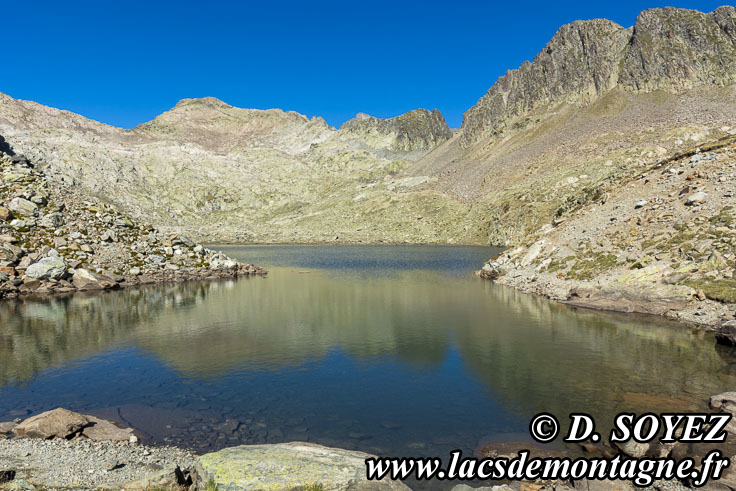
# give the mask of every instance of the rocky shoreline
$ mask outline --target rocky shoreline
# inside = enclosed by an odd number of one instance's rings
[[[529,293],[538,294],[568,305],[603,310],[657,315],[706,329],[715,330],[736,323],[736,222],[733,215],[736,198],[732,186],[736,178],[736,141],[729,137],[658,162],[632,178],[598,191],[594,199],[569,211],[562,210],[554,220],[529,237],[523,245],[503,252],[490,260],[477,272],[478,276]]]
[[[158,283],[216,279],[268,274],[265,270],[251,264],[240,264],[220,252],[209,249],[178,234],[161,232],[152,226],[139,224],[99,198],[80,194],[76,188],[53,185],[24,155],[9,156],[0,154],[0,299],[29,295],[67,294],[78,291],[106,290]]]
[[[365,459],[373,456],[362,452],[329,447],[305,442],[240,445],[201,455],[171,446],[149,446],[141,444],[135,430],[104,419],[59,408],[19,420],[0,422],[0,489],[146,489],[239,490],[262,489],[347,491],[351,490],[406,491],[413,489],[404,482],[388,480],[368,481],[365,474]],[[638,443],[631,441],[621,444],[587,441],[565,449],[521,442],[480,442],[474,453],[475,458],[514,458],[520,450],[529,450],[532,458],[593,457],[611,459],[617,456],[628,458],[693,458],[697,463],[713,450],[718,450],[733,463],[736,456],[736,442],[720,443]],[[628,481],[595,482],[584,479],[577,481],[516,481],[508,483],[455,484],[451,491],[579,491],[591,489],[633,491],[636,487]],[[713,395],[708,402],[709,412],[736,413],[736,392]],[[710,482],[707,489],[736,489],[736,470],[732,464],[719,480]],[[691,482],[657,481],[646,488],[658,490],[685,490],[693,488]],[[736,433],[736,425],[732,421],[725,429],[730,434]],[[415,489],[425,489],[421,483]]]

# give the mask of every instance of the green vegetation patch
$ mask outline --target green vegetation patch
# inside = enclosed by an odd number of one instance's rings
[[[683,284],[695,289],[702,289],[707,298],[717,301],[727,303],[736,303],[736,280],[732,279],[724,279],[712,280],[703,279],[699,280],[692,280],[683,282]]]
[[[615,254],[607,253],[599,253],[584,257],[578,257],[578,260],[573,265],[567,275],[567,279],[584,280],[591,280],[600,274],[611,269],[616,266],[618,259]]]
[[[550,262],[546,269],[546,272],[553,273],[558,271],[567,267],[567,263],[575,258],[575,256],[568,256],[564,258],[555,259]]]
[[[717,225],[730,226],[733,222],[734,219],[730,212],[732,211],[733,207],[731,206],[725,206],[720,210],[719,214],[713,216],[709,220],[712,225]]]

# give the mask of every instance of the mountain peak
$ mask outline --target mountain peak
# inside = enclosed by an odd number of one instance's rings
[[[217,98],[210,96],[199,98],[186,98],[182,99],[175,105],[173,109],[186,107],[197,106],[201,106],[215,108],[229,108],[234,107]]]
[[[372,132],[384,135],[395,135],[395,140],[393,144],[393,150],[403,152],[422,150],[429,150],[444,142],[452,137],[452,133],[442,114],[436,109],[430,112],[426,109],[416,109],[392,118],[376,118],[364,113],[358,113],[355,118],[343,123],[340,128],[340,133],[356,135],[365,134]]]
[[[640,13],[633,28],[625,29],[612,21],[601,19],[578,21],[562,26],[532,62],[524,62],[518,69],[509,71],[496,82],[474,107],[464,113],[461,138],[464,147],[486,138],[502,135],[521,118],[539,107],[564,102],[581,105],[590,103],[617,86],[632,92],[649,92],[655,90],[678,92],[703,84],[725,85],[736,81],[736,7],[723,6],[710,13],[670,7],[650,9]]]

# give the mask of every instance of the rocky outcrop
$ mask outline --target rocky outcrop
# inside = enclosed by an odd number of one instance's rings
[[[425,109],[418,109],[393,118],[383,119],[376,118],[360,112],[355,118],[344,123],[340,128],[340,132],[348,135],[369,138],[372,133],[383,136],[390,136],[392,140],[391,149],[398,152],[429,151],[448,140],[452,137],[452,132],[441,113],[436,109],[431,112]]]
[[[264,445],[249,445],[227,448],[217,452],[204,455],[198,458],[197,473],[201,485],[206,486],[208,482],[213,482],[220,489],[238,490],[261,489],[283,490],[304,489],[314,486],[316,488],[335,491],[352,489],[371,490],[409,490],[407,486],[400,482],[386,479],[379,481],[367,481],[366,476],[366,467],[365,460],[371,456],[362,452],[345,450],[301,442]]]
[[[22,156],[8,157],[0,154],[0,207],[8,213],[0,213],[0,298],[32,293],[60,293],[89,290],[102,290],[161,281],[177,281],[257,274],[266,274],[257,266],[240,264],[218,252],[205,248],[178,234],[165,234],[148,225],[141,225],[102,200],[49,181],[44,173]]]
[[[476,105],[465,113],[461,130],[461,142],[466,146],[478,141],[483,136],[498,135],[514,125],[522,116],[543,105],[563,101],[572,103],[589,102],[617,85],[619,66],[632,33],[612,21],[599,19],[591,21],[577,21],[562,27],[542,51],[531,62],[525,62],[520,68],[510,71],[498,80]],[[523,126],[524,122],[518,122],[517,126]]]
[[[577,21],[561,27],[549,43],[534,59],[500,78],[472,109],[465,113],[461,130],[461,141],[464,146],[472,145],[485,137],[494,137],[525,126],[524,116],[543,105],[566,103],[581,105],[588,104],[616,87],[635,92],[650,92],[656,90],[678,92],[701,85],[727,85],[736,82],[736,7],[723,6],[708,14],[692,10],[669,8],[644,10],[638,17],[634,26],[628,29],[608,20]]]
[[[645,10],[637,18],[620,71],[620,84],[628,90],[645,91],[661,90],[675,92],[706,84],[726,85],[736,82],[736,6],[723,6],[710,13],[669,7]]]
[[[96,441],[115,441],[135,443],[137,439],[132,428],[123,428],[109,421],[90,415],[85,415],[62,408],[57,408],[31,417],[23,421],[15,422],[0,423],[0,433],[11,434],[16,438],[59,439],[69,440],[75,438],[85,438]]]

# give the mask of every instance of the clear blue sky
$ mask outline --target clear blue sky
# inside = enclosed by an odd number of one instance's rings
[[[269,0],[232,2],[182,0],[177,2],[131,1],[46,2],[13,0],[3,3],[3,42],[0,92],[72,111],[116,126],[133,127],[172,107],[180,98],[214,96],[236,106],[267,109],[275,107],[323,117],[336,127],[360,111],[380,117],[391,117],[418,107],[439,108],[453,128],[460,126],[463,112],[473,105],[504,72],[535,56],[561,25],[577,19],[607,18],[629,27],[642,9],[668,5],[710,11],[726,1],[617,1],[613,2],[479,1],[403,2],[399,0],[283,2]]]

